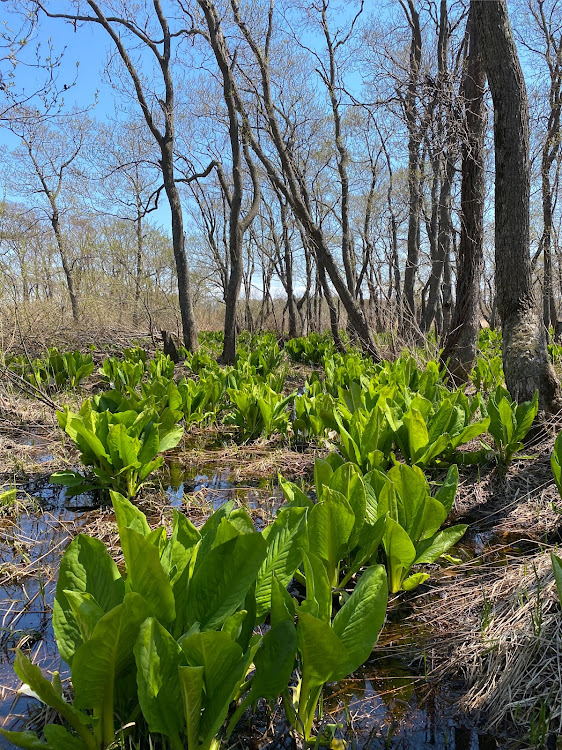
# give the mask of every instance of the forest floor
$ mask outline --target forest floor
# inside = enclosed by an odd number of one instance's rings
[[[551,425],[515,459],[503,477],[497,467],[463,466],[452,520],[469,524],[467,534],[450,554],[455,560],[432,566],[431,578],[413,592],[397,595],[389,604],[387,623],[368,663],[359,672],[327,692],[323,702],[323,723],[343,725],[339,735],[356,748],[481,748],[558,747],[556,735],[562,734],[562,671],[558,600],[548,551],[562,540],[562,502],[552,479],[549,457],[559,425]],[[95,506],[87,495],[66,500],[63,489],[48,482],[55,470],[79,466],[78,456],[57,425],[55,410],[4,385],[0,391],[0,487],[18,487],[18,501],[0,509],[0,726],[11,713],[41,722],[32,702],[17,696],[18,681],[11,668],[15,646],[25,649],[45,671],[60,668],[50,618],[59,560],[70,539],[79,532],[94,535],[117,551],[117,529],[111,509]],[[328,449],[295,447],[280,438],[237,446],[226,428],[188,431],[152,487],[144,489],[138,503],[153,524],[171,519],[172,508],[182,509],[197,525],[226,500],[234,498],[250,512],[259,527],[272,516],[281,501],[277,473],[310,487],[315,455],[324,455]],[[291,747],[280,711],[264,710],[250,728],[242,722],[231,746],[253,748]],[[57,404],[80,403],[85,393],[54,395]],[[304,378],[298,370],[291,385]]]

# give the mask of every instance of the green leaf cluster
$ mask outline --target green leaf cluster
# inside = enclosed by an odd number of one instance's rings
[[[508,466],[512,459],[514,454],[523,448],[523,441],[530,429],[538,412],[538,391],[536,391],[532,400],[518,404],[512,400],[508,391],[499,385],[490,396],[486,403],[485,409],[490,421],[488,431],[492,436],[501,462],[504,467]]]
[[[135,496],[149,475],[163,464],[163,459],[159,454],[176,447],[183,434],[183,428],[177,424],[182,416],[181,412],[168,408],[159,415],[154,409],[146,408],[139,412],[133,409],[113,412],[109,410],[97,411],[89,398],[83,404],[78,414],[71,412],[68,408],[56,414],[60,427],[66,432],[79,450],[82,464],[89,469],[86,478],[74,471],[60,471],[52,475],[51,481],[67,487],[67,494],[71,496],[93,489],[105,491],[116,490],[131,498]]]

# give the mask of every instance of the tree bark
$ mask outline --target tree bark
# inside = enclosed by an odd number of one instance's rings
[[[469,47],[463,84],[463,92],[465,111],[465,136],[462,149],[461,222],[456,291],[456,303],[450,326],[445,331],[444,348],[440,359],[447,364],[454,383],[467,382],[475,362],[479,328],[480,282],[483,260],[483,229],[485,186],[484,153],[484,140],[486,124],[486,113],[484,101],[485,74],[479,49],[477,29],[474,18],[474,10],[472,6],[469,15]]]
[[[482,2],[471,0],[480,42],[480,48],[494,104],[495,175],[495,250],[497,303],[502,325],[502,347],[504,371],[507,386],[513,398],[518,402],[530,400],[538,389],[540,408],[557,412],[561,406],[560,388],[548,356],[545,327],[533,293],[530,254],[530,203],[529,120],[526,88],[514,41],[505,0],[489,0]]]

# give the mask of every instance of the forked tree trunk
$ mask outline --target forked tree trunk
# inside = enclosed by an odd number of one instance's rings
[[[504,371],[507,386],[513,398],[519,402],[531,399],[536,389],[539,393],[539,402],[542,409],[557,410],[561,407],[560,388],[547,353],[546,330],[533,293],[530,254],[530,204],[529,119],[525,82],[519,62],[508,15],[506,0],[489,0],[482,2],[472,0],[471,7],[476,21],[484,67],[488,78],[494,106],[495,165],[495,257],[497,302],[502,324],[502,347]]]

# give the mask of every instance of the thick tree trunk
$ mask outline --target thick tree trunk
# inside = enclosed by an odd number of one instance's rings
[[[484,151],[484,139],[486,123],[486,113],[484,101],[485,74],[478,46],[478,37],[472,9],[468,21],[470,28],[469,50],[463,84],[463,91],[465,106],[465,138],[462,155],[461,210],[461,229],[456,290],[456,304],[449,329],[444,326],[445,336],[442,360],[448,363],[449,372],[456,383],[466,382],[475,363],[479,328],[480,279],[483,261],[483,221],[485,190]]]
[[[495,165],[495,251],[497,304],[502,323],[502,345],[504,372],[507,386],[513,398],[519,402],[531,399],[536,389],[539,393],[539,402],[542,409],[558,410],[561,405],[559,385],[547,353],[546,331],[533,293],[530,254],[530,204],[529,119],[525,82],[519,62],[508,15],[506,0],[488,0],[482,3],[472,0],[471,5],[476,21],[484,67],[488,78],[494,106]]]

